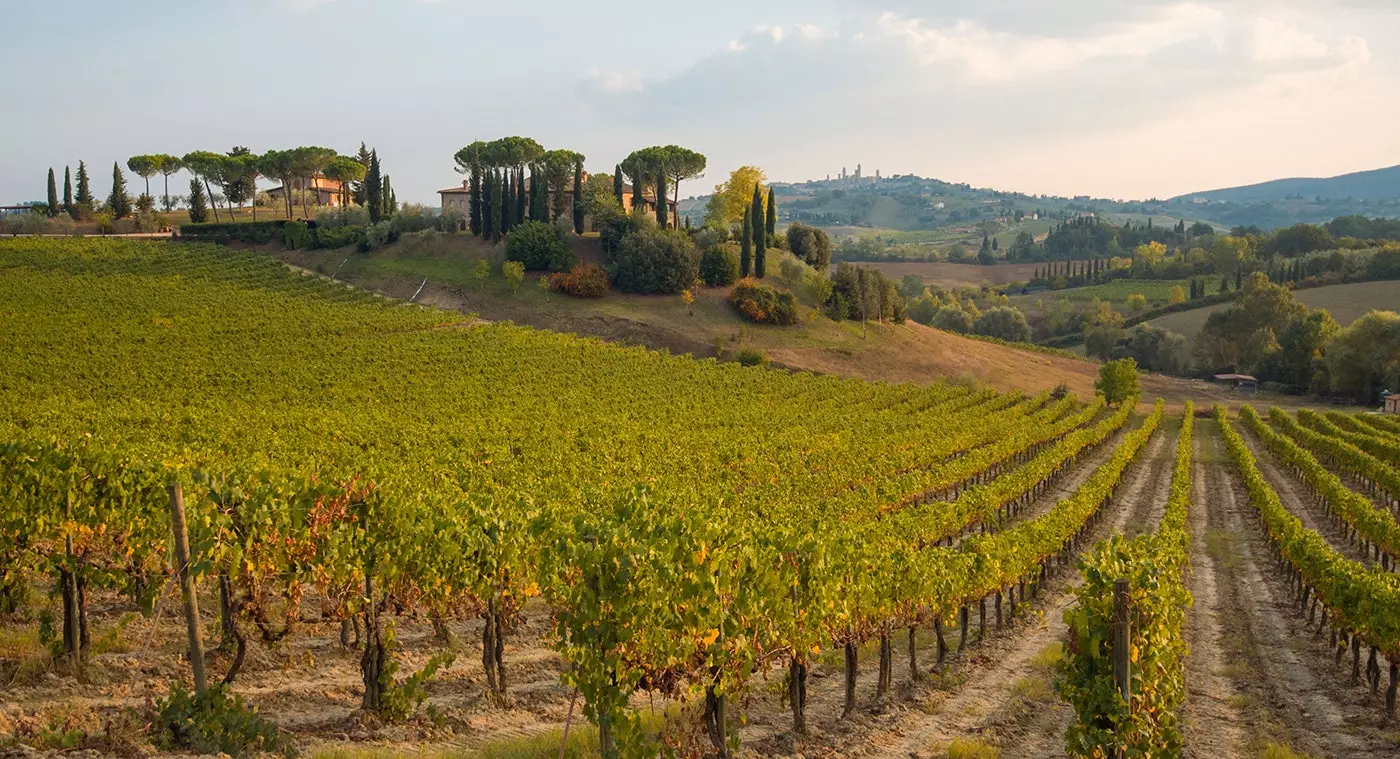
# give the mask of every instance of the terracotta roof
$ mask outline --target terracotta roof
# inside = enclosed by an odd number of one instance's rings
[[[438,190],[439,194],[470,194],[470,190],[468,188],[458,187],[454,187],[442,190]]]

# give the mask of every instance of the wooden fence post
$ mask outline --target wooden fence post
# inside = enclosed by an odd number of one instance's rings
[[[187,625],[189,645],[189,655],[193,671],[196,694],[203,697],[207,686],[204,657],[197,599],[194,583],[190,573],[190,555],[182,487],[178,482],[168,485],[178,573]]]

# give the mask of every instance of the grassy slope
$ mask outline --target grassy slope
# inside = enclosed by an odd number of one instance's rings
[[[972,340],[919,325],[870,325],[865,336],[859,323],[834,323],[804,308],[804,320],[794,327],[755,326],[739,318],[726,301],[727,289],[701,288],[694,306],[688,307],[676,296],[637,296],[612,293],[602,300],[580,300],[543,292],[535,283],[538,275],[528,274],[526,283],[516,292],[497,274],[482,284],[467,274],[473,260],[497,252],[472,239],[460,236],[396,245],[370,256],[344,251],[296,251],[282,254],[293,264],[328,274],[339,269],[338,278],[401,298],[411,297],[425,276],[429,280],[418,302],[477,314],[488,320],[509,320],[537,327],[706,357],[715,356],[718,343],[725,358],[732,358],[741,346],[762,349],[777,363],[793,368],[883,381],[927,383],[947,378],[984,382],[1000,389],[1047,390],[1062,382],[1082,397],[1091,397],[1099,365]],[[1222,392],[1180,380],[1151,376],[1144,378],[1144,393],[1178,402],[1188,397],[1229,400]],[[596,253],[596,239],[575,242],[586,257]]]

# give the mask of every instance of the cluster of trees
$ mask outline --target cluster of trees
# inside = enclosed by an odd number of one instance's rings
[[[1270,281],[1263,273],[1255,272],[1244,283],[1232,307],[1211,314],[1196,341],[1195,358],[1202,371],[1241,371],[1290,391],[1320,393],[1343,392],[1362,402],[1373,402],[1382,388],[1400,388],[1400,316],[1392,311],[1372,311],[1344,330],[1325,309],[1311,310],[1296,300],[1291,289]]]
[[[358,156],[340,156],[334,150],[320,147],[300,147],[287,150],[274,150],[258,155],[242,145],[225,152],[193,151],[181,156],[166,154],[146,154],[129,157],[125,167],[144,180],[144,190],[134,201],[128,193],[125,176],[119,163],[113,165],[112,189],[101,209],[116,219],[154,212],[156,203],[150,187],[151,179],[160,175],[164,181],[161,208],[168,212],[176,205],[170,193],[169,177],[183,170],[191,175],[188,200],[191,222],[204,222],[212,209],[215,222],[222,221],[218,201],[223,199],[229,222],[233,220],[232,208],[256,200],[259,176],[282,181],[286,218],[293,218],[293,201],[299,189],[304,214],[309,216],[308,199],[315,177],[323,177],[341,182],[341,205],[355,204],[366,207],[375,220],[393,214],[398,204],[387,176],[382,175],[376,152],[361,146]],[[63,194],[60,201],[53,169],[48,172],[48,202],[44,212],[51,218],[65,212],[75,220],[88,220],[98,211],[85,163],[80,160],[75,193],[70,170],[65,166]]]
[[[74,221],[89,219],[95,211],[95,202],[92,194],[89,175],[84,161],[80,160],[77,175],[77,188],[75,194],[71,168],[65,165],[62,200],[59,200],[54,170],[50,167],[47,178],[47,204],[41,209],[35,209],[50,218],[55,218],[61,213],[68,215]]]
[[[547,151],[533,138],[512,136],[490,141],[477,141],[459,150],[454,157],[457,171],[469,176],[469,210],[467,224],[472,234],[497,242],[525,221],[549,224],[569,213],[572,204],[572,227],[577,234],[583,229],[582,186],[584,156],[574,151],[560,149]],[[567,189],[572,182],[572,193]]]

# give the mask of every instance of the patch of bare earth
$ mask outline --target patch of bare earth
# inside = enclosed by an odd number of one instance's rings
[[[1274,555],[1213,422],[1199,425],[1200,472],[1196,479],[1196,510],[1205,513],[1204,535],[1198,516],[1193,516],[1193,547],[1192,590],[1199,593],[1188,627],[1192,649],[1188,658],[1186,723],[1187,753],[1192,757],[1254,755],[1273,741],[1319,757],[1395,757],[1400,750],[1396,737],[1381,730],[1382,703],[1347,682],[1348,671],[1333,666],[1326,635],[1308,628],[1277,567]]]

